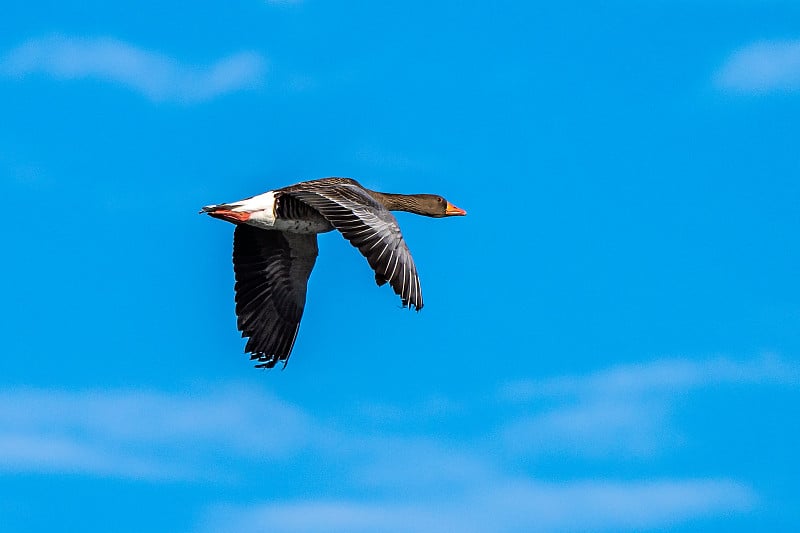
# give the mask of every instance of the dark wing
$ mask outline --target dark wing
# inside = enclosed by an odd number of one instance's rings
[[[305,303],[307,282],[318,253],[316,235],[282,233],[278,231],[260,229],[249,225],[241,224],[235,227],[233,257],[235,277],[235,293],[237,325],[243,336],[248,338],[245,351],[251,354],[251,358],[259,361],[256,367],[273,368],[278,361],[288,361],[297,334]]]
[[[388,281],[396,294],[400,296],[404,307],[413,307],[419,310],[424,307],[418,275],[413,259],[394,216],[381,204],[371,196],[355,180],[343,179],[330,179],[307,182],[282,189],[282,193],[292,196],[317,210],[354,246],[358,248],[376,274],[375,278],[378,285],[383,285]]]

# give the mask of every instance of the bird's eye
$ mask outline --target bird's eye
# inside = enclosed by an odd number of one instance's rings
[[[438,197],[437,200],[440,203],[444,203],[444,199],[442,197]]]

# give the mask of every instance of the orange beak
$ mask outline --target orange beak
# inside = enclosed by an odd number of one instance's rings
[[[467,214],[465,210],[459,208],[448,202],[446,207],[445,216],[463,216]]]

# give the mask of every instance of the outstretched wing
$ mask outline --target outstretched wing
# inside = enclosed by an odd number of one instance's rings
[[[381,204],[371,196],[355,180],[343,179],[329,179],[309,182],[282,189],[282,193],[292,196],[317,210],[354,246],[358,248],[374,271],[377,284],[383,286],[387,281],[400,298],[404,307],[413,307],[419,310],[424,307],[418,275],[413,259],[394,216]]]
[[[251,359],[258,360],[256,367],[273,368],[278,361],[287,362],[293,347],[305,305],[307,282],[318,253],[316,234],[293,234],[261,229],[249,225],[241,224],[236,226],[234,237],[233,261],[236,282],[235,291],[237,326],[243,337],[248,337],[245,351],[251,354]]]

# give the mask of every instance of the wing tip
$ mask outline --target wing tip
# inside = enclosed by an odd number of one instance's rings
[[[424,304],[421,302],[411,302],[406,299],[401,299],[402,303],[402,308],[412,310],[419,312],[423,308]]]
[[[285,369],[287,365],[290,354],[282,355],[267,355],[262,352],[249,352],[245,349],[245,353],[250,353],[250,361],[256,361],[255,368],[264,369],[273,369],[278,363],[283,362],[283,365],[281,369]]]

